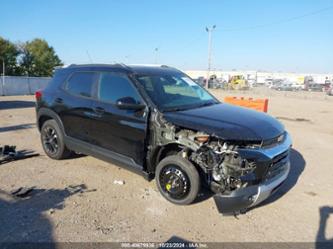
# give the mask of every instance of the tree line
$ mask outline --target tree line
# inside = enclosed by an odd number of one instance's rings
[[[33,76],[37,77],[44,76],[52,76],[54,67],[63,65],[62,61],[59,58],[55,52],[54,48],[47,43],[44,39],[37,38],[30,41],[14,43],[0,36],[0,70],[1,76],[3,73],[3,61],[5,66],[5,75],[12,76]]]

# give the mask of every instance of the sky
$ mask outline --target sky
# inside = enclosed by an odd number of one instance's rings
[[[8,1],[2,0],[0,6],[0,36],[15,42],[43,38],[51,45],[64,63],[112,63],[116,62],[131,63],[154,63],[171,65],[184,70],[207,70],[208,44],[208,34],[205,30],[205,26],[217,25],[212,34],[212,69],[221,70],[257,70],[281,72],[333,73],[333,0],[225,0],[208,0],[204,1],[190,0],[86,0],[31,0],[27,1],[13,0]]]

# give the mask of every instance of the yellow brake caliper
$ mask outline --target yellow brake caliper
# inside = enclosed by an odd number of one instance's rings
[[[167,191],[170,191],[171,187],[171,184],[169,183],[167,183],[166,186]]]

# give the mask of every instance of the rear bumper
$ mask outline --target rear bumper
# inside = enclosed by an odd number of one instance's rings
[[[273,178],[266,181],[258,185],[251,186],[240,189],[234,191],[229,195],[217,194],[214,196],[214,200],[218,209],[219,213],[228,213],[240,211],[257,205],[265,200],[277,190],[281,186],[288,176],[290,169],[290,162],[289,157],[284,165],[283,171],[278,175]]]

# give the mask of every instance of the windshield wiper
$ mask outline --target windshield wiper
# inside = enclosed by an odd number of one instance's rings
[[[189,108],[185,108],[175,107],[173,108],[169,108],[162,110],[165,112],[171,112],[182,111],[187,109]]]
[[[213,105],[218,103],[215,102],[207,102],[203,103],[195,107],[198,108],[208,106]]]
[[[208,106],[213,105],[218,103],[215,102],[207,102],[197,105],[193,105],[185,107],[178,107],[168,108],[163,111],[165,112],[171,112],[182,111],[192,109]]]

